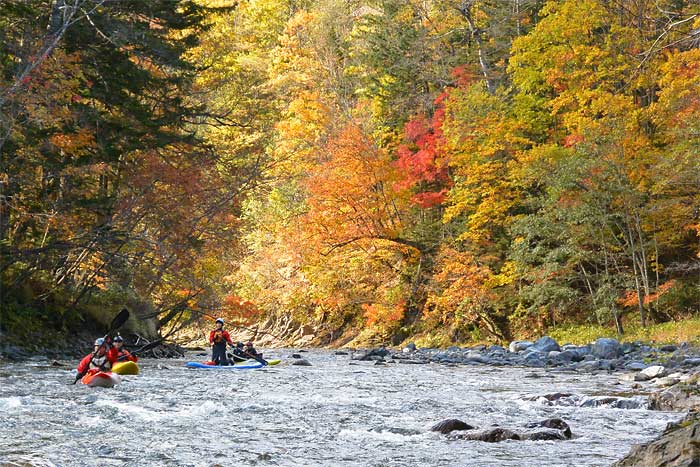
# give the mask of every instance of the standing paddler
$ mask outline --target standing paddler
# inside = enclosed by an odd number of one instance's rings
[[[234,344],[227,330],[223,330],[224,322],[223,318],[216,318],[216,328],[210,332],[209,338],[209,342],[212,347],[212,360],[215,365],[227,366],[229,364],[226,352],[227,344],[234,346]]]

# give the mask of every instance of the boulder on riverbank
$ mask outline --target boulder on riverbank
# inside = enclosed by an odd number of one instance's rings
[[[700,465],[700,414],[692,412],[682,422],[669,424],[663,434],[656,440],[640,445],[634,446],[628,455],[622,460],[613,464],[613,467],[679,466],[695,466]]]
[[[655,410],[672,411],[679,411],[696,410],[700,409],[700,388],[696,385],[692,387],[684,385],[682,386],[676,386],[669,389],[659,392],[652,393],[649,397],[650,407]]]

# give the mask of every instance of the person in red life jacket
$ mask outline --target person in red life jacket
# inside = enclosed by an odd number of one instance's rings
[[[78,374],[84,373],[91,369],[97,369],[101,371],[109,371],[113,363],[117,361],[115,357],[109,354],[109,349],[110,345],[108,341],[103,338],[99,338],[95,341],[93,352],[84,357],[80,362],[77,369]]]
[[[227,366],[229,363],[226,353],[227,344],[234,346],[234,344],[228,332],[223,329],[224,323],[223,318],[216,318],[216,328],[210,332],[209,338],[209,342],[212,347],[212,360],[215,365],[220,365]]]
[[[119,362],[127,361],[138,362],[138,357],[134,356],[127,350],[123,346],[123,338],[119,335],[114,338],[112,347],[109,351],[109,357],[115,361],[121,361]]]

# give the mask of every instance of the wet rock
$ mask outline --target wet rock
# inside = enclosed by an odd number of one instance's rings
[[[675,345],[664,345],[659,348],[660,351],[665,352],[674,352],[679,348]]]
[[[556,357],[557,360],[563,362],[578,362],[584,359],[584,355],[579,352],[575,350],[565,350],[560,352]]]
[[[300,354],[296,353],[292,353],[294,354],[291,354],[291,358],[296,359],[300,359],[302,358]]]
[[[530,423],[525,426],[528,428],[537,428],[535,427],[551,428],[559,431],[563,435],[565,439],[570,439],[572,434],[569,426],[566,422],[559,418],[550,418],[538,422]],[[562,439],[560,438],[552,438],[555,439]]]
[[[529,397],[524,400],[536,401],[543,404],[548,405],[555,405],[554,403],[562,399],[568,399],[574,395],[570,393],[555,393],[551,394],[548,394],[536,396]]]
[[[292,360],[291,365],[298,366],[312,366],[312,364],[307,360],[303,358],[299,358]]]
[[[469,428],[467,432],[449,435],[450,439],[455,439],[488,442],[498,442],[506,440],[530,440],[534,441],[545,440],[565,440],[571,438],[571,432],[567,423],[560,419],[554,418],[532,423],[525,426],[529,429],[523,431],[495,426],[483,429]],[[453,422],[464,423],[457,420],[448,420],[437,425],[433,428],[440,427],[444,422],[447,428],[451,428],[447,422]]]
[[[384,347],[379,348],[370,350],[358,353],[357,354],[353,354],[352,359],[355,360],[359,360],[363,361],[367,360],[376,360],[376,357],[381,357],[382,359],[391,353]]]
[[[700,364],[700,358],[694,357],[684,358],[683,365],[686,366],[699,366]]]
[[[520,435],[522,440],[539,441],[564,440],[570,439],[570,434],[568,437],[561,431],[554,429],[550,430],[542,430],[534,432],[527,432]]]
[[[439,432],[443,434],[448,434],[453,431],[462,430],[471,430],[476,428],[460,420],[456,419],[447,419],[432,426],[429,431]]]
[[[53,360],[51,364],[51,366],[56,367],[62,367],[67,366],[66,364],[56,361],[58,360]]]
[[[649,365],[645,364],[644,362],[638,361],[632,361],[632,362],[625,363],[624,368],[628,370],[640,371],[646,369]]]
[[[673,386],[679,383],[681,379],[674,377],[667,376],[665,377],[659,378],[654,381],[653,384],[656,387],[668,387]]]
[[[601,396],[599,397],[595,397],[585,398],[577,405],[581,407],[605,407],[623,409],[636,409],[647,408],[649,405],[648,401],[644,398],[639,397],[633,398],[610,396]]]
[[[691,412],[682,422],[669,424],[662,435],[654,441],[633,447],[629,454],[622,460],[613,464],[613,467],[654,466],[696,466],[700,464],[700,415]]]
[[[478,441],[494,443],[495,442],[500,442],[506,440],[522,440],[521,436],[516,432],[500,427],[485,429],[450,436],[452,439],[456,439]]]
[[[534,345],[531,341],[514,341],[510,343],[509,347],[509,351],[512,353],[517,353],[525,350],[530,347]]]
[[[415,343],[412,342],[408,344],[403,348],[403,352],[407,353],[416,351],[417,348]]]
[[[675,386],[671,388],[658,393],[654,393],[649,396],[650,407],[654,410],[675,411],[696,410],[700,409],[700,394],[697,394],[697,390],[686,387],[679,386]]]
[[[555,393],[549,395],[529,397],[525,399],[535,401],[548,406],[573,407],[585,407],[589,408],[604,407],[624,409],[632,409],[647,408],[649,404],[648,400],[644,397],[634,397],[600,396],[590,397],[564,393]]]
[[[594,360],[585,360],[577,363],[575,367],[576,369],[588,372],[598,370],[600,369],[600,361],[596,360],[592,359]]]
[[[426,364],[430,362],[426,360],[410,359],[402,359],[398,360],[399,363],[408,364]]]
[[[338,355],[348,355],[348,352],[342,351],[337,351],[333,354]]]
[[[553,351],[560,351],[561,349],[558,343],[552,338],[548,336],[543,336],[534,343],[533,347],[539,351],[547,353]]]
[[[644,375],[650,379],[659,378],[665,376],[667,372],[664,366],[655,365],[646,368],[640,371],[640,375]]]
[[[598,338],[594,343],[591,349],[591,353],[596,357],[604,359],[614,359],[618,357],[622,354],[620,343],[616,339],[608,338]]]

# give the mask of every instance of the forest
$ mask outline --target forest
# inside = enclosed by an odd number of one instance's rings
[[[127,306],[144,319],[156,319],[162,336],[207,316],[222,316],[240,323],[280,323],[313,329],[320,345],[347,341],[398,344],[416,336],[435,336],[435,343],[499,341],[538,335],[563,324],[601,325],[623,335],[627,327],[690,319],[700,311],[700,4],[688,0],[4,0],[0,2],[0,332],[19,335],[36,326],[69,334],[100,315]]]

